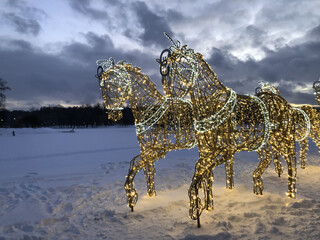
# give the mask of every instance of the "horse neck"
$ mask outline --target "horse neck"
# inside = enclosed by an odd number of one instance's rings
[[[131,93],[129,97],[129,103],[133,112],[134,117],[138,123],[144,114],[144,111],[152,105],[159,103],[157,102],[162,102],[164,98],[156,88],[156,86],[150,79],[147,75],[141,72],[139,68],[134,67],[130,65],[126,65],[126,69],[130,78],[131,84]]]
[[[204,61],[200,55],[199,60],[199,74],[197,79],[193,87],[190,92],[192,102],[194,107],[195,115],[198,119],[202,119],[212,115],[219,111],[227,101],[230,95],[230,89],[226,87],[219,81],[217,76],[211,68],[208,63]]]

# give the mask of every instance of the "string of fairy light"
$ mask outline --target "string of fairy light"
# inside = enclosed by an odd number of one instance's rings
[[[199,120],[194,120],[194,124],[196,131],[202,133],[215,129],[227,119],[233,111],[237,100],[237,96],[235,92],[231,89],[230,91],[230,95],[228,99],[224,105],[218,112],[211,116],[207,118]]]
[[[255,101],[258,102],[259,106],[262,111],[263,116],[264,120],[264,136],[262,142],[256,147],[248,150],[254,151],[258,151],[262,149],[269,140],[270,136],[271,125],[270,122],[269,113],[264,102],[258,97],[252,95],[248,95]]]
[[[300,113],[301,114],[302,114],[304,121],[305,127],[305,131],[301,138],[295,140],[298,141],[299,141],[299,142],[304,140],[309,136],[311,127],[310,123],[310,119],[308,115],[307,116],[306,112],[299,108],[294,107],[293,109]]]

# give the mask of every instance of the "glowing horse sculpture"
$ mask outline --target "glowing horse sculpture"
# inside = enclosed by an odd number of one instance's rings
[[[194,125],[196,132],[197,146],[199,150],[199,159],[195,167],[195,171],[189,191],[190,205],[189,215],[193,220],[197,219],[200,228],[199,216],[204,208],[212,209],[212,195],[205,196],[205,202],[203,206],[197,192],[201,186],[207,185],[210,193],[213,179],[212,171],[218,165],[229,162],[231,165],[234,154],[239,151],[258,151],[261,161],[253,175],[255,194],[262,194],[263,187],[261,175],[269,165],[271,161],[271,150],[285,157],[288,167],[288,196],[294,198],[296,193],[296,168],[295,145],[295,126],[291,106],[282,98],[278,94],[263,92],[258,97],[252,96],[239,95],[219,82],[217,77],[208,64],[203,60],[203,56],[184,46],[180,47],[180,42],[174,43],[171,38],[172,44],[170,48],[163,51],[160,60],[161,64],[160,69],[165,90],[173,96],[183,98],[189,94],[193,107]]]
[[[320,155],[320,114],[313,106],[309,105],[302,105],[298,107],[293,107],[294,112],[295,116],[296,126],[296,139],[300,146],[300,156],[301,168],[303,169],[307,167],[306,153],[309,147],[308,138],[311,138],[318,148]],[[320,79],[319,81],[314,82],[313,87],[315,91],[316,99],[320,105]],[[279,160],[279,155],[275,155],[273,156],[278,158],[278,159],[275,159],[276,171],[279,175],[279,177],[282,172],[281,164]]]
[[[191,104],[187,101],[180,99],[171,99],[163,96],[158,92],[154,83],[150,80],[148,76],[141,72],[140,68],[136,67],[124,62],[114,63],[113,57],[108,60],[101,60],[97,61],[98,66],[97,75],[102,92],[102,94],[109,116],[116,121],[122,117],[121,112],[123,106],[126,100],[128,100],[134,116],[136,129],[137,138],[141,149],[140,154],[132,159],[124,187],[125,187],[128,203],[132,211],[138,199],[138,195],[133,186],[133,180],[138,172],[143,168],[147,181],[148,195],[152,196],[156,195],[154,184],[154,175],[155,173],[154,162],[165,156],[167,152],[172,150],[192,148],[195,144],[195,131],[192,122],[192,113]]]
[[[304,105],[299,108],[301,109],[306,113],[310,120],[310,125],[311,127],[309,137],[314,141],[318,148],[320,155],[320,115],[319,111],[318,111],[311,106],[309,105]],[[315,91],[316,99],[320,106],[320,78],[319,80],[314,82],[313,87]]]
[[[317,146],[320,154],[320,127],[319,129],[320,123],[320,113],[315,109],[311,106],[307,105],[303,105],[298,108],[305,112],[309,119],[310,123],[310,129],[308,137],[309,137],[313,140]],[[304,168],[308,165],[306,160],[305,153],[308,149],[308,138],[306,138],[300,142],[300,153],[301,167]]]
[[[294,115],[290,118],[295,120],[295,140],[299,143],[300,147],[300,154],[301,168],[303,169],[307,166],[306,159],[306,152],[308,149],[308,136],[312,137],[310,130],[311,126],[310,123],[310,119],[306,112],[300,108],[292,107],[292,111],[290,112]],[[278,89],[274,86],[271,85],[267,82],[262,82],[262,81],[258,83],[262,86],[257,88],[256,89],[256,96],[260,96],[264,93],[274,94],[278,95],[279,93]],[[277,151],[273,151],[272,153],[274,161],[275,170],[279,177],[280,177],[283,172],[283,170],[280,159],[280,155]]]

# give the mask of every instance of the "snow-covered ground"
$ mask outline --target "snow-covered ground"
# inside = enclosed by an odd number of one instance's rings
[[[252,191],[252,173],[258,162],[256,152],[240,152],[235,157],[235,190],[225,189],[225,175],[223,166],[215,169],[214,195],[215,209],[210,212],[204,212],[201,216],[202,227],[198,230],[196,222],[188,218],[189,203],[187,193],[197,158],[197,149],[170,152],[167,156],[156,163],[157,174],[155,181],[158,196],[152,198],[146,197],[146,182],[142,171],[138,174],[134,182],[140,198],[133,213],[127,206],[123,186],[131,158],[140,153],[134,130],[133,126],[90,129],[76,129],[74,133],[67,133],[57,129],[15,129],[16,136],[12,136],[12,129],[0,129],[0,239],[320,239],[320,158],[314,143],[310,142],[310,149],[307,156],[309,167],[304,170],[298,168],[297,199],[286,198],[287,184],[286,171],[280,179],[275,173],[272,164],[264,176],[264,196],[255,196]]]

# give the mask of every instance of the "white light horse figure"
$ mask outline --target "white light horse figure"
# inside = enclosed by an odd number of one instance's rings
[[[122,118],[121,111],[127,99],[134,115],[137,138],[141,149],[140,154],[132,159],[124,187],[125,187],[128,203],[132,211],[138,199],[138,195],[133,186],[133,180],[138,172],[143,168],[147,181],[147,192],[150,197],[156,195],[154,184],[154,179],[155,171],[154,162],[162,158],[171,150],[184,149],[192,148],[195,144],[195,131],[192,122],[192,113],[191,104],[187,101],[183,100],[166,98],[158,92],[155,85],[146,74],[142,73],[140,68],[131,65],[122,61],[115,64],[113,58],[107,60],[101,60],[97,61],[98,67],[96,76],[99,80],[103,98],[110,117],[116,120]]]
[[[164,87],[172,96],[183,98],[189,94],[193,108],[194,124],[196,131],[197,146],[199,150],[199,159],[196,165],[192,182],[189,190],[190,206],[189,214],[191,218],[198,221],[198,227],[200,227],[200,214],[204,208],[212,209],[212,195],[205,196],[205,204],[202,205],[197,191],[205,181],[211,189],[213,178],[212,172],[215,167],[223,163],[232,164],[234,154],[239,151],[257,151],[261,160],[253,175],[255,194],[262,194],[263,186],[261,175],[267,168],[271,161],[271,150],[285,157],[288,167],[288,196],[294,198],[296,193],[296,168],[295,145],[295,126],[291,106],[277,94],[263,92],[259,97],[239,95],[221,83],[211,68],[204,60],[202,55],[184,46],[180,47],[180,42],[175,43],[168,36],[172,43],[171,47],[163,51],[160,61],[161,65],[162,80]]]

